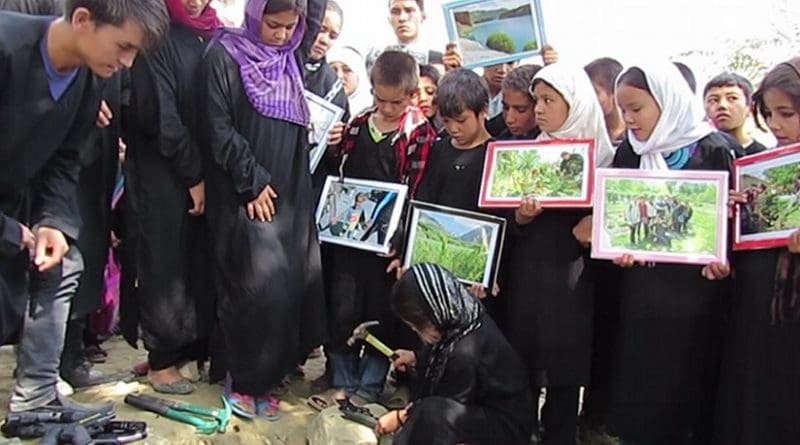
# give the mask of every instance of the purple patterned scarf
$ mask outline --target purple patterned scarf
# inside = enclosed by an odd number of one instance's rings
[[[245,92],[251,104],[261,116],[290,122],[306,127],[309,121],[309,112],[305,97],[301,71],[294,53],[302,41],[306,26],[304,17],[301,17],[293,35],[287,43],[279,47],[264,44],[261,39],[262,16],[269,0],[248,0],[245,8],[245,28],[222,28],[214,39],[221,43],[238,64]]]

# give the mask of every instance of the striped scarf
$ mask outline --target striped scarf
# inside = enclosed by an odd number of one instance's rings
[[[477,298],[467,291],[463,284],[450,272],[438,265],[427,263],[421,263],[412,267],[411,271],[433,316],[433,324],[442,335],[441,339],[431,349],[425,374],[421,393],[423,397],[432,395],[444,372],[449,357],[453,351],[456,343],[482,326],[481,317],[483,310],[483,306]]]

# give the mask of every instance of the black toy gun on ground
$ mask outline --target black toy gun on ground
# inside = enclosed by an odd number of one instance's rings
[[[41,438],[40,443],[44,445],[56,445],[64,443],[69,443],[76,445],[121,444],[143,439],[146,435],[146,425],[141,422],[112,422],[116,412],[112,409],[101,411],[82,411],[59,408],[44,408],[39,410],[7,414],[5,421],[0,429],[6,436],[17,437],[24,439]]]

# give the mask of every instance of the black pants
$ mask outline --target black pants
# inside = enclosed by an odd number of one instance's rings
[[[65,370],[75,368],[84,363],[87,359],[85,354],[84,333],[87,321],[87,317],[72,319],[68,321],[66,331],[63,351],[61,357],[60,369]]]
[[[493,419],[486,415],[486,410],[481,407],[464,405],[451,399],[440,397],[428,397],[416,402],[405,426],[394,436],[393,445],[455,445],[459,444],[480,445],[493,445],[497,444],[512,445],[527,444],[529,437],[522,438],[514,437],[510,432],[503,433],[502,427]]]
[[[543,429],[543,443],[546,445],[575,445],[576,437],[578,415],[579,387],[547,387],[546,400],[541,412],[541,422]]]

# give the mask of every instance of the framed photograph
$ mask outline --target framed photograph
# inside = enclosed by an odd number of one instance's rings
[[[800,143],[773,150],[766,151],[739,159],[734,162],[735,186],[736,190],[747,194],[748,203],[737,206],[737,216],[734,231],[734,250],[746,250],[770,248],[785,245],[790,235],[800,227]]]
[[[665,171],[618,169],[598,169],[596,173],[592,242],[592,258],[615,259],[629,253],[638,261],[704,265],[714,262],[727,263],[727,244],[729,175],[727,171]]]
[[[403,184],[344,178],[329,176],[324,184],[315,219],[321,241],[381,253],[388,253],[390,249],[390,241],[398,227],[407,193],[407,186]]]
[[[340,121],[345,111],[336,105],[307,90],[306,89],[305,94],[309,108],[310,116],[309,138],[311,149],[309,154],[310,172],[313,174],[324,155],[327,148],[328,137],[330,129],[335,123]]]
[[[585,140],[533,141],[503,141],[490,143],[487,150],[479,201],[479,207],[518,207],[525,196],[535,196],[544,207],[591,207],[595,159],[595,141],[590,139]]]
[[[514,61],[541,54],[546,42],[540,0],[457,0],[443,4],[445,23],[450,41],[458,43],[462,53],[465,68],[488,66]]]
[[[409,267],[415,264],[426,262],[438,264],[454,273],[465,284],[480,284],[491,290],[496,279],[505,232],[506,223],[505,219],[476,212],[440,206],[418,201],[411,201],[408,218],[407,245],[404,260],[404,267]]]

